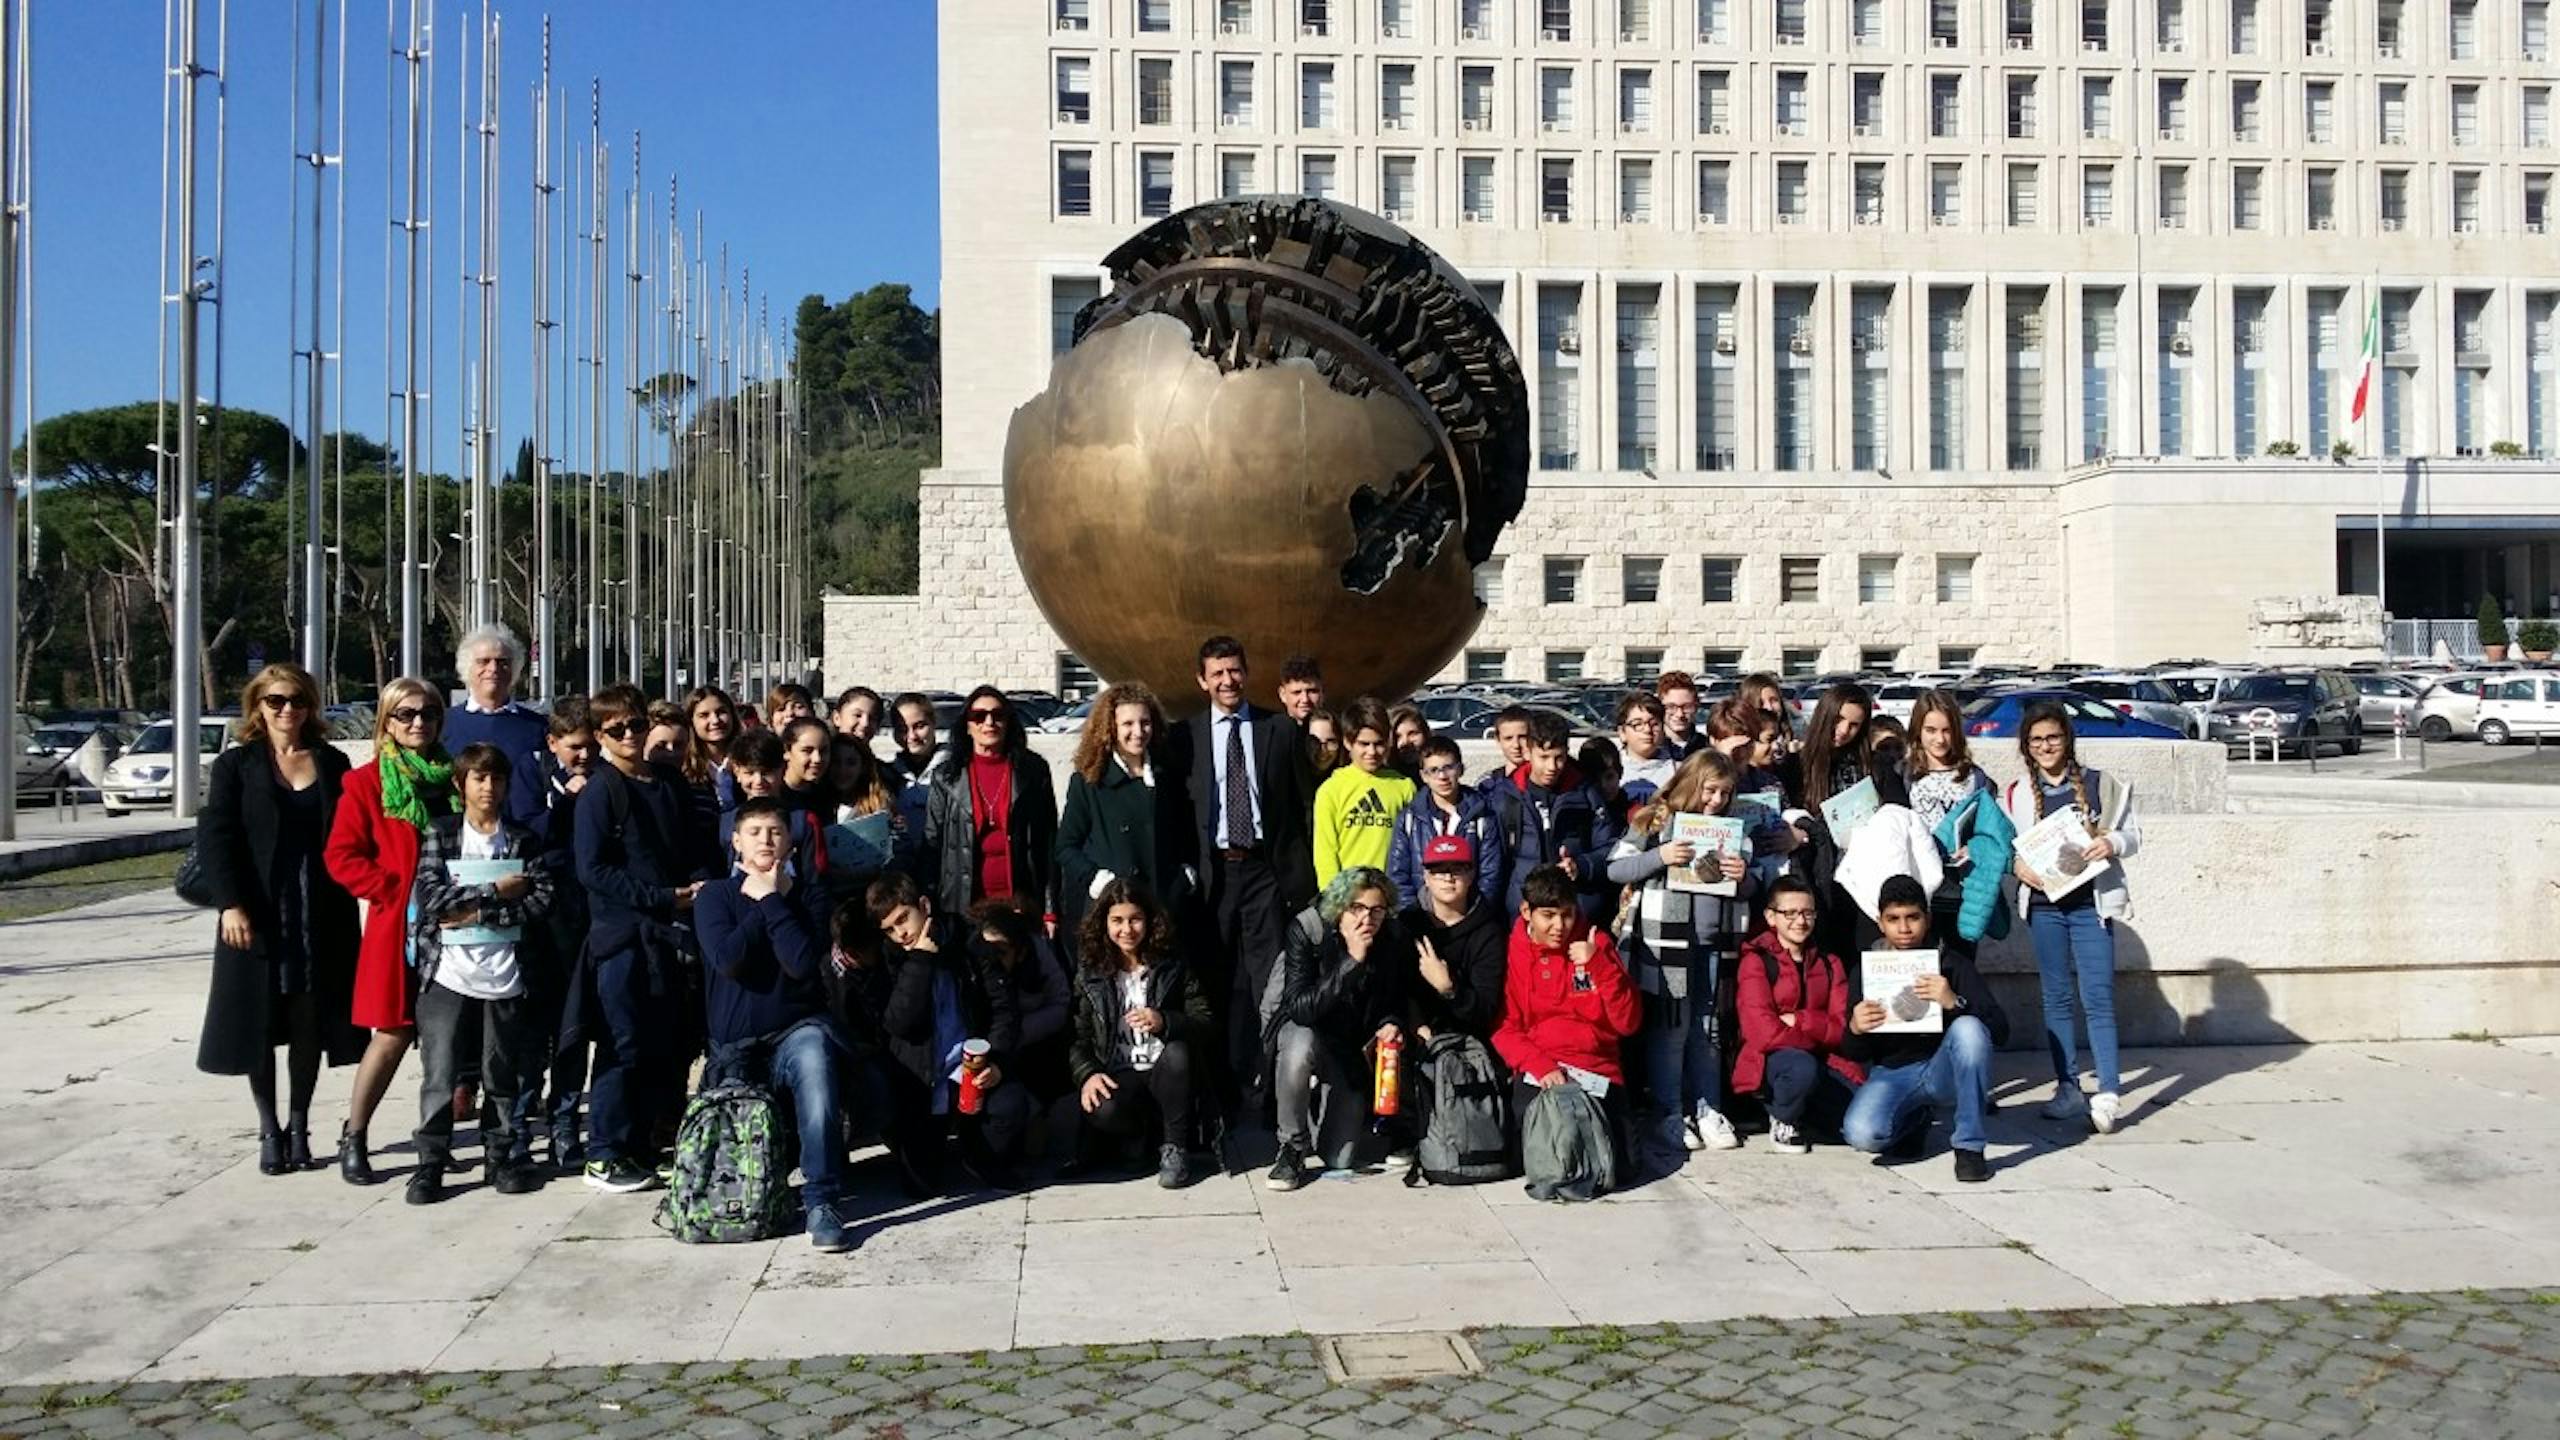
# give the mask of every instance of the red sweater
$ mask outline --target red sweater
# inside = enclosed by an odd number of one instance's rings
[[[1744,946],[1736,970],[1736,1002],[1743,1043],[1733,1066],[1733,1090],[1748,1093],[1761,1088],[1767,1055],[1773,1050],[1795,1049],[1813,1052],[1852,1085],[1863,1083],[1863,1068],[1837,1052],[1847,1032],[1852,990],[1842,960],[1815,948],[1801,964],[1792,959],[1775,933],[1764,931]],[[1780,1015],[1794,1015],[1793,1025],[1782,1023]]]
[[[1629,980],[1612,938],[1604,930],[1568,935],[1568,942],[1587,938],[1594,952],[1587,968],[1592,988],[1577,992],[1572,985],[1573,967],[1568,948],[1543,949],[1529,940],[1525,919],[1514,923],[1509,942],[1501,1019],[1491,1040],[1496,1051],[1515,1072],[1534,1081],[1565,1063],[1622,1083],[1624,1074],[1619,1055],[1619,1040],[1635,1032],[1641,1020],[1641,997]],[[1573,930],[1586,928],[1577,917]]]

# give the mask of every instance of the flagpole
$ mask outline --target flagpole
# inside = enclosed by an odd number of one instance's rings
[[[2388,491],[2382,446],[2378,441],[2377,403],[2367,405],[2367,439],[2374,456],[2375,478],[2376,591],[2378,607],[2384,617],[2387,653],[2388,623],[2386,537],[2386,515]],[[2370,320],[2375,337],[2372,360],[2374,367],[2372,401],[2380,402],[2382,383],[2382,299],[2378,270],[2373,275]]]

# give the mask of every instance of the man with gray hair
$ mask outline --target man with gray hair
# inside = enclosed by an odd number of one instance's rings
[[[466,692],[465,701],[449,710],[442,741],[453,754],[474,743],[489,743],[504,753],[513,768],[503,812],[509,821],[540,831],[546,823],[547,808],[542,758],[546,752],[547,722],[543,714],[513,700],[514,687],[523,667],[524,646],[515,634],[502,624],[490,623],[468,632],[457,647],[456,673]]]

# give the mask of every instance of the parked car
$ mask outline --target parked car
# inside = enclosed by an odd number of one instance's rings
[[[1490,739],[1499,708],[1488,708],[1454,723],[1439,732],[1453,739]],[[1601,729],[1578,714],[1553,706],[1533,705],[1527,707],[1533,715],[1544,713],[1558,716],[1576,738],[1601,733]]]
[[[2478,707],[2477,736],[2486,745],[2502,745],[2512,738],[2526,736],[2560,735],[2560,677],[2548,673],[2497,678],[2483,686]]]
[[[109,764],[131,740],[131,733],[109,724],[85,720],[40,726],[32,735],[22,737],[22,752],[18,768],[19,795],[47,795],[61,788],[94,788]]]
[[[1937,686],[1915,680],[1893,680],[1876,685],[1873,690],[1877,713],[1890,717],[1908,726],[1917,700]]]
[[[120,816],[136,808],[159,808],[173,804],[175,722],[163,719],[145,727],[126,751],[107,766],[99,784],[102,807],[109,816]],[[232,719],[208,717],[200,721],[201,784],[209,776],[213,758],[231,742]]]
[[[1079,733],[1082,729],[1094,703],[1090,698],[1072,704],[1043,720],[1035,728],[1039,733],[1058,734]]]
[[[1036,731],[1042,729],[1048,721],[1067,707],[1056,695],[1047,691],[1017,690],[1005,692],[1007,699],[1014,707],[1026,729]]]
[[[1436,732],[1460,723],[1483,711],[1500,709],[1500,704],[1481,695],[1458,692],[1434,692],[1418,696],[1414,702]]]
[[[1964,712],[1968,738],[2016,737],[2019,733],[2027,707],[2046,700],[2061,705],[2068,713],[2075,733],[2081,739],[2142,739],[2175,740],[2187,738],[2183,731],[2125,714],[2106,703],[2074,691],[2059,689],[2024,689],[1987,694],[1969,703]]]
[[[2241,747],[2272,733],[2278,754],[2289,748],[2308,756],[2324,741],[2335,742],[2343,755],[2358,755],[2362,747],[2361,697],[2344,674],[2335,670],[2264,672],[2250,675],[2225,688],[2207,716],[2211,737],[2230,747]]]
[[[2110,703],[2122,713],[2173,729],[2190,738],[2200,737],[2204,722],[2180,703],[2172,691],[2150,675],[2104,672],[2080,675],[2062,686]]]
[[[2252,667],[2228,666],[2198,666],[2155,673],[2153,677],[2196,717],[2200,725],[2208,720],[2213,707],[2228,689],[2242,679],[2261,672]]]
[[[2397,716],[2409,713],[2414,721],[2414,711],[2425,683],[2397,675],[2374,672],[2349,673],[2348,679],[2360,696],[2361,718],[2366,729],[2386,732],[2391,729]]]
[[[2500,678],[2477,671],[2458,673],[2439,678],[2422,691],[2415,706],[2415,725],[2421,736],[2430,743],[2442,743],[2454,739],[2475,737],[2483,686]]]

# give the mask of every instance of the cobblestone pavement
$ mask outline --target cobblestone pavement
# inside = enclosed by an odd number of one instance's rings
[[[1055,1348],[1009,1352],[534,1370],[426,1377],[413,1374],[0,1389],[0,1440],[18,1436],[510,1434],[518,1437],[845,1434],[895,1440],[940,1436],[1562,1437],[1743,1436],[2551,1436],[2560,1415],[2560,1293],[2473,1292],[2110,1310],[1473,1332],[1483,1374],[1339,1384],[1330,1382],[1308,1337]]]

